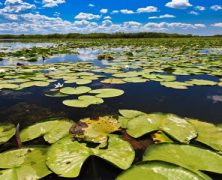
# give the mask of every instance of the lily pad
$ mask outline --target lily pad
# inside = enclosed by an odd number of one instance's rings
[[[0,89],[15,89],[19,88],[19,85],[15,84],[12,84],[9,83],[5,84],[0,84]]]
[[[134,179],[141,180],[145,179],[160,180],[165,180],[169,179],[180,180],[192,180],[196,179],[201,180],[210,180],[211,178],[204,174],[200,172],[196,173],[182,167],[180,167],[170,163],[158,161],[153,161],[149,162],[146,162],[136,165],[129,169],[125,171],[119,176],[118,175],[117,180],[136,180]]]
[[[65,100],[64,99],[63,104],[70,107],[76,107],[83,108],[87,107],[91,105],[98,104],[100,104],[104,102],[103,99],[102,99],[98,97],[87,95],[83,96],[78,97],[78,99]]]
[[[99,119],[93,120],[89,118],[88,118],[80,120],[76,125],[72,127],[70,131],[73,135],[75,138],[80,139],[84,141],[86,141],[103,144],[104,145],[106,145],[108,138],[108,134],[119,130],[120,126],[120,125],[117,120],[109,116],[106,116],[102,117],[97,118]]]
[[[160,84],[164,86],[169,88],[180,89],[188,89],[188,86],[192,86],[190,84],[182,82],[177,82],[174,81],[170,82],[160,82]]]
[[[178,141],[184,143],[188,143],[189,141],[197,136],[197,133],[194,127],[188,122],[184,119],[172,114],[151,113],[151,114],[144,115],[133,118],[129,121],[128,122],[126,127],[127,131],[128,134],[136,138],[143,136],[145,134],[155,131],[159,130],[163,131],[168,135],[172,137]],[[183,131],[183,133],[180,132]]]
[[[0,153],[0,168],[5,170],[0,171],[0,178],[2,179],[5,177],[9,178],[12,177],[19,180],[27,179],[32,179],[36,180],[44,177],[50,174],[51,174],[51,172],[47,167],[45,162],[46,160],[46,155],[47,149],[45,148],[20,148],[22,149],[8,151],[6,152]]]
[[[222,131],[218,127],[213,124],[205,122],[203,122],[196,120],[189,119],[189,122],[196,128],[198,135],[196,139],[195,140],[204,144],[205,144],[218,151],[221,151],[222,153]]]
[[[50,144],[55,142],[67,135],[69,134],[69,130],[70,128],[73,124],[74,123],[66,119],[59,119],[57,120],[47,121],[38,123],[30,126],[22,130],[20,134],[21,141],[24,142],[32,140],[41,136],[43,136],[45,140],[46,141],[50,143]]]
[[[203,149],[189,145],[166,144],[159,144],[157,145],[153,145],[147,149],[143,157],[143,160],[146,161],[158,160],[167,162],[175,164],[195,171],[200,170],[218,173],[222,174],[222,156],[216,153],[209,150]]]
[[[73,95],[83,94],[88,92],[92,89],[90,88],[85,86],[81,86],[79,87],[74,88],[72,87],[65,87],[60,89],[60,92],[64,94]]]
[[[90,93],[95,94],[96,94],[96,97],[103,98],[108,98],[120,96],[125,93],[124,92],[124,91],[119,89],[109,88],[105,88],[103,89],[98,89],[90,91]]]
[[[208,80],[198,79],[192,79],[188,81],[185,82],[192,85],[194,85],[211,86],[217,85],[217,82],[212,81]]]
[[[125,141],[121,139],[116,135],[109,135],[109,141],[107,149],[92,148],[88,147],[85,143],[81,143],[77,141],[73,141],[71,137],[67,137],[57,142],[50,147],[48,152],[47,161],[48,166],[52,171],[60,176],[65,177],[77,177],[79,174],[83,164],[89,156],[93,155],[104,159],[122,169],[126,169],[130,167],[134,159],[135,153],[131,146]]]
[[[121,79],[115,78],[108,78],[110,79],[105,79],[101,81],[101,83],[114,84],[125,84],[126,82]]]
[[[16,130],[14,125],[12,124],[0,124],[0,145],[6,142],[14,136]]]

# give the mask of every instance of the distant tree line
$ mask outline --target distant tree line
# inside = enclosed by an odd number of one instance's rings
[[[173,33],[175,34],[164,33],[150,32],[130,33],[124,33],[120,32],[118,33],[109,34],[107,33],[98,33],[82,34],[78,33],[60,34],[57,33],[53,34],[48,34],[44,35],[40,34],[24,35],[24,34],[19,35],[5,34],[0,35],[0,39],[50,39],[61,38],[65,39],[69,39],[89,38],[181,38],[198,37],[191,34],[179,34]],[[217,37],[222,37],[222,35],[214,35]]]

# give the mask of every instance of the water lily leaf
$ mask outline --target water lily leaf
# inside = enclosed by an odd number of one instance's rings
[[[116,135],[109,135],[109,141],[107,149],[92,148],[88,147],[85,143],[81,143],[77,141],[73,141],[71,136],[66,137],[52,145],[49,149],[47,157],[47,165],[52,171],[60,176],[65,177],[77,177],[79,174],[82,166],[85,161],[89,156],[94,155],[102,158],[110,162],[118,167],[122,169],[126,169],[130,167],[134,159],[135,153],[131,146],[125,141],[121,139]]]
[[[79,85],[90,84],[92,81],[93,80],[87,79],[76,79],[75,83]]]
[[[82,94],[89,92],[91,89],[91,88],[85,86],[81,86],[79,87],[74,88],[72,87],[65,87],[60,89],[60,92],[64,94],[72,95],[77,94],[75,95]]]
[[[169,88],[180,89],[188,89],[188,86],[192,86],[190,84],[182,82],[177,82],[174,81],[170,82],[160,82],[160,84],[164,86]]]
[[[164,161],[175,164],[188,169],[195,170],[195,171],[200,170],[218,173],[222,174],[222,156],[216,153],[209,150],[203,149],[189,145],[166,144],[159,144],[157,145],[153,145],[147,149],[143,157],[144,162],[145,161],[156,160]]]
[[[59,119],[57,120],[47,121],[38,123],[30,126],[22,130],[20,134],[21,141],[24,142],[32,140],[41,136],[44,136],[45,141],[49,142],[50,144],[55,142],[67,135],[69,134],[69,130],[70,128],[73,124],[74,123],[66,119]]]
[[[119,130],[120,126],[120,125],[117,120],[109,116],[105,116],[103,117],[99,117],[98,119],[94,120],[93,120],[89,118],[82,119],[74,126],[70,129],[70,131],[73,135],[75,138],[90,142],[99,143],[103,145],[106,145],[108,138],[108,134],[109,134],[118,130]]]
[[[50,97],[66,97],[69,95],[58,92],[55,92],[53,93],[46,93],[45,96]]]
[[[124,91],[119,89],[109,88],[105,88],[103,89],[98,89],[90,91],[90,93],[95,94],[97,94],[96,97],[103,98],[108,98],[120,96],[125,93],[124,92]]]
[[[94,104],[100,104],[104,102],[103,99],[102,99],[98,97],[87,95],[83,96],[78,97],[78,99],[69,100],[65,100],[64,99],[63,104],[67,106],[72,107],[84,108]]]
[[[127,78],[123,78],[123,81],[133,83],[142,83],[147,82],[147,79],[143,79],[142,77],[129,77]]]
[[[222,132],[218,127],[213,124],[205,122],[202,122],[197,120],[189,119],[189,122],[196,128],[198,135],[196,139],[195,140],[207,145],[213,148],[214,149],[222,152]]]
[[[32,82],[27,82],[20,84],[19,88],[22,89],[31,87],[35,86],[40,87],[44,87],[49,85],[49,82],[43,81],[30,81]]]
[[[126,82],[121,79],[115,78],[107,78],[109,79],[105,79],[101,81],[101,83],[114,84],[125,84]]]
[[[16,89],[20,86],[19,85],[15,84],[6,83],[8,84],[0,84],[0,89]]]
[[[15,131],[15,126],[12,124],[0,124],[0,145],[6,142],[14,136],[16,129]]]
[[[120,175],[117,178],[117,180],[136,180],[134,179],[143,180],[145,177],[146,179],[161,180],[173,179],[176,180],[192,180],[196,179],[201,180],[211,180],[211,178],[204,174],[200,172],[193,172],[189,170],[182,167],[180,167],[170,163],[158,161],[152,161],[150,162],[146,162],[136,165],[129,169],[125,171]]]
[[[16,177],[15,179],[21,180],[26,179],[39,179],[44,177],[51,173],[48,169],[45,163],[46,159],[46,155],[47,149],[45,148],[20,148],[22,149],[8,151],[6,152],[0,153],[0,168],[5,169],[7,170],[0,171],[0,179],[1,177],[5,178],[8,174],[8,178],[11,177]]]
[[[186,83],[194,85],[211,86],[217,85],[217,82],[212,81],[208,80],[198,79],[192,79],[188,81],[186,81]]]
[[[121,109],[120,111],[119,109],[119,113],[126,118],[132,118],[143,115],[146,115],[146,113],[136,110]]]
[[[129,121],[128,121],[126,129],[128,134],[136,138],[143,136],[145,134],[155,131],[159,130],[163,131],[178,141],[183,143],[187,143],[192,139],[196,137],[197,135],[195,128],[188,122],[184,119],[172,114],[151,113],[151,114],[144,115],[133,118]],[[183,130],[183,133],[181,133],[181,130]]]

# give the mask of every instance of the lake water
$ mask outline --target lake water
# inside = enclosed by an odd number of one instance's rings
[[[92,105],[87,108],[73,108],[65,106],[61,102],[68,98],[56,98],[46,97],[44,94],[47,88],[34,87],[25,89],[20,91],[2,90],[0,92],[0,122],[11,122],[15,124],[20,123],[21,128],[39,121],[45,119],[57,117],[66,117],[76,121],[82,118],[87,117],[107,115],[117,115],[119,109],[130,109],[139,110],[148,113],[156,112],[173,113],[183,117],[190,117],[199,119],[217,124],[222,122],[222,87],[216,86],[193,86],[186,90],[179,90],[163,87],[157,82],[152,81],[144,83],[129,83],[121,85],[105,85],[97,81],[92,81],[94,82],[86,86],[94,88],[109,87],[123,89],[125,92],[123,96],[105,99],[103,104],[97,105]],[[50,58],[43,61],[36,62],[33,64],[45,64],[63,62],[82,62],[80,61],[95,63],[97,66],[104,67],[110,62],[106,61],[101,61],[97,59],[97,53],[104,51],[100,49],[94,50],[90,48],[86,49],[78,49],[79,55],[63,55]],[[97,175],[95,175],[101,179],[112,179],[122,171],[106,163],[102,160],[90,158],[82,169],[81,175],[78,179],[89,179],[94,172],[90,164],[94,161],[95,163]],[[207,75],[195,75],[191,76],[177,76],[178,81],[184,81],[192,78],[199,79],[205,79],[217,81],[219,78]],[[16,64],[14,62],[9,62],[5,60],[0,63],[1,66]],[[55,176],[55,175],[51,175],[46,179],[62,179]],[[121,51],[121,49],[113,49],[110,51]]]

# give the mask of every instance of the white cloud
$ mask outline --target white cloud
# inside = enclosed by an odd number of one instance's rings
[[[138,8],[137,11],[139,13],[144,13],[157,12],[158,10],[158,8],[154,6],[148,6],[144,8]]]
[[[123,9],[119,11],[123,14],[133,14],[135,13],[131,10],[125,9]]]
[[[75,19],[82,19],[89,20],[98,19],[102,16],[89,13],[85,13],[81,12],[79,14],[75,16]]]
[[[215,11],[222,10],[222,6],[218,5],[214,5],[209,8]]]
[[[210,26],[222,28],[222,22],[218,23],[215,23]]]
[[[170,18],[175,18],[175,16],[173,15],[167,14],[163,14],[165,15],[156,16],[152,16],[147,19],[157,19]]]
[[[90,4],[87,6],[91,7],[95,7],[95,5],[94,4]]]
[[[195,9],[201,11],[203,11],[207,9],[203,6],[196,6]]]
[[[106,16],[102,19],[111,19],[111,17],[110,16]]]
[[[119,10],[114,10],[110,13],[112,14],[116,14],[119,13]]]
[[[100,12],[101,13],[105,14],[108,13],[108,9],[101,9]]]
[[[190,11],[189,14],[195,15],[199,15],[199,13],[195,11]]]
[[[189,0],[171,0],[170,2],[166,3],[165,7],[166,6],[171,8],[180,9],[185,9],[192,6],[193,5],[189,3]]]
[[[54,7],[60,5],[58,4],[62,4],[66,2],[65,0],[43,0],[42,4],[43,2],[43,7]]]
[[[31,4],[21,1],[23,0],[6,0],[4,4],[5,6],[4,8],[0,9],[0,14],[6,13],[10,13],[12,14],[16,13],[20,13],[31,10],[35,9],[37,7],[33,4]]]

